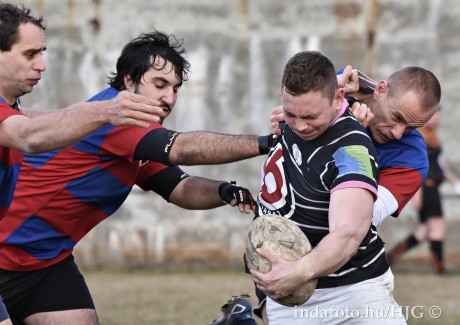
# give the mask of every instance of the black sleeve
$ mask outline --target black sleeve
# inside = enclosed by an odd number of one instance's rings
[[[169,158],[169,153],[173,143],[177,137],[181,133],[163,128],[159,128],[151,131],[146,134],[139,142],[134,152],[134,159],[142,161],[151,161],[158,162],[163,164],[170,165]]]
[[[172,192],[179,183],[189,175],[183,171],[177,166],[171,166],[155,174],[149,178],[142,184],[141,183],[141,188],[145,190],[151,190],[160,195],[167,201],[169,202],[169,198]]]

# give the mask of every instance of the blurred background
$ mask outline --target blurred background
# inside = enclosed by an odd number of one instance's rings
[[[208,130],[226,133],[265,134],[270,132],[270,114],[272,108],[279,105],[281,73],[285,63],[296,52],[304,50],[318,50],[330,57],[338,69],[348,64],[364,72],[377,81],[386,78],[394,71],[407,65],[417,65],[433,71],[441,81],[443,117],[440,133],[447,161],[454,172],[460,173],[459,131],[460,110],[456,107],[460,101],[458,87],[460,72],[460,2],[455,0],[324,0],[320,1],[296,0],[178,0],[170,1],[148,0],[25,0],[10,2],[21,3],[45,17],[47,44],[45,59],[47,70],[33,92],[22,99],[24,107],[57,109],[88,98],[108,85],[106,76],[115,69],[115,63],[124,44],[141,32],[155,28],[184,40],[187,58],[191,63],[191,78],[182,86],[174,112],[165,123],[166,128],[178,130]],[[81,266],[224,265],[241,265],[246,231],[253,215],[243,215],[229,206],[209,211],[189,211],[176,208],[154,193],[145,193],[136,187],[120,210],[93,230],[77,247],[75,254]],[[191,174],[228,181],[233,180],[257,193],[260,185],[260,167],[264,158],[257,158],[228,165],[183,168]],[[446,246],[446,261],[449,269],[460,269],[460,201],[447,184],[442,189],[445,216],[449,224]],[[409,206],[399,219],[386,221],[379,231],[389,247],[408,235],[417,223],[415,213]],[[430,269],[429,263],[418,263],[426,258],[428,252],[423,245],[403,258],[408,266],[415,260],[417,267]]]

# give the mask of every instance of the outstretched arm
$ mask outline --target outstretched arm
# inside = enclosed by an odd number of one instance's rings
[[[216,181],[200,177],[189,176],[177,166],[166,166],[154,163],[148,163],[144,168],[146,173],[151,174],[145,181],[138,185],[146,191],[151,190],[162,196],[165,200],[182,208],[191,210],[196,209],[202,210],[216,208],[228,204],[232,206],[238,206],[241,213],[249,213],[254,210],[255,202],[249,190],[240,186],[233,182]]]
[[[118,126],[126,125],[130,126],[149,127],[148,121],[158,122],[164,113],[161,107],[157,106],[156,101],[124,91],[113,99],[106,101],[83,102],[72,105],[66,109],[51,113],[38,115],[31,118],[21,115],[10,116],[0,123],[0,145],[12,148],[23,152],[38,153],[62,148],[73,143],[102,126],[109,123]]]
[[[229,203],[232,206],[238,206],[241,213],[249,213],[254,210],[254,200],[249,190],[238,185],[220,181],[216,181],[200,177],[187,177],[178,184],[172,192],[169,198],[170,202],[180,207],[187,209],[210,209],[219,207]]]
[[[169,156],[169,163],[176,165],[190,165],[219,164],[233,162],[261,155],[259,136],[251,135],[229,135],[200,131],[186,132],[179,134],[171,148]]]
[[[198,165],[221,164],[238,161],[254,157],[262,154],[266,154],[273,145],[276,137],[272,135],[265,136],[247,135],[232,135],[222,134],[204,131],[194,131],[182,133],[162,128],[156,128],[144,135],[136,147],[134,154],[134,160],[148,160],[161,163],[167,165]]]

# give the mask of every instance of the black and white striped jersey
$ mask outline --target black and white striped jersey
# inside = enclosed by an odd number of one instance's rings
[[[258,204],[257,214],[276,214],[289,218],[300,226],[314,247],[329,233],[328,210],[331,193],[339,189],[355,187],[367,189],[376,196],[379,173],[377,151],[365,130],[356,120],[347,108],[327,131],[312,141],[303,141],[287,126],[279,142],[270,152],[262,170],[262,188],[257,198]],[[376,277],[384,273],[388,268],[384,253],[383,242],[377,234],[376,229],[371,227],[355,255],[341,268],[328,276],[319,279],[317,288],[324,288],[350,284]]]

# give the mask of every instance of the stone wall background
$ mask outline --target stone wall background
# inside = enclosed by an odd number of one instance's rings
[[[457,125],[460,119],[458,83],[460,72],[460,2],[453,0],[324,0],[320,1],[238,0],[174,0],[26,0],[11,2],[22,3],[44,16],[47,24],[47,50],[45,56],[47,71],[33,93],[23,97],[23,107],[59,108],[87,98],[106,86],[106,76],[115,69],[115,63],[123,45],[140,32],[153,28],[182,37],[192,66],[191,78],[182,88],[173,114],[164,126],[182,131],[202,129],[227,133],[268,133],[271,129],[269,119],[271,108],[279,105],[279,82],[284,64],[295,53],[302,50],[321,50],[339,67],[350,64],[378,80],[388,77],[391,72],[407,65],[417,65],[430,69],[438,76],[443,88],[443,116],[441,135],[448,161],[454,171],[460,172],[459,136]],[[81,264],[89,266],[108,265],[156,265],[174,263],[241,264],[244,236],[253,216],[243,215],[229,207],[206,211],[185,211],[165,202],[158,196],[135,188],[121,209],[113,216],[94,229],[78,246],[75,253]],[[229,165],[183,168],[191,174],[222,180],[235,180],[257,194],[262,157]],[[389,246],[410,232],[414,224],[410,206],[397,224],[392,220],[382,226],[382,235]],[[456,225],[459,219],[459,199],[453,195],[449,185],[445,185],[445,213],[450,223]],[[448,252],[456,253],[459,246],[450,227]]]

